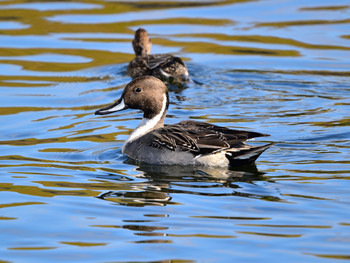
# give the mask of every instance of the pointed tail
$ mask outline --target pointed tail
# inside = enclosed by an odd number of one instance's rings
[[[266,145],[254,147],[236,152],[232,151],[227,151],[225,157],[229,160],[230,164],[230,166],[241,166],[253,164],[258,157],[267,149],[274,144],[272,143]]]

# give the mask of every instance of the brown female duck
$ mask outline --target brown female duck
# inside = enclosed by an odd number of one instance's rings
[[[126,74],[130,76],[134,79],[141,76],[150,75],[159,78],[165,82],[172,83],[185,83],[190,80],[188,70],[185,64],[181,58],[167,54],[156,54],[152,55],[150,54],[152,45],[151,41],[146,30],[141,28],[139,28],[135,33],[134,39],[132,42],[133,48],[136,56],[129,64],[127,69]]]

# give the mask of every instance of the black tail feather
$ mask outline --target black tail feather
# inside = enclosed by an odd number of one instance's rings
[[[253,164],[258,157],[267,149],[271,146],[273,145],[273,143],[265,145],[254,147],[235,152],[233,151],[228,151],[225,156],[229,160],[230,164],[230,166],[241,166]]]

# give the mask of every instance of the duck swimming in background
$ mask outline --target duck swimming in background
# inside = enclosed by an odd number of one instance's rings
[[[136,56],[129,64],[127,69],[126,74],[130,76],[134,79],[141,76],[150,75],[159,78],[165,82],[172,83],[186,83],[190,80],[188,70],[185,64],[181,58],[167,54],[156,54],[152,55],[150,54],[152,45],[151,40],[149,39],[147,31],[143,28],[139,28],[135,33],[134,39],[132,42],[133,48]]]
[[[168,92],[167,88],[163,82],[157,78],[150,76],[143,76],[135,79],[127,84],[119,100],[111,105],[96,111],[95,115],[104,115],[130,108],[143,111],[143,118],[140,124],[130,135],[123,146],[122,152],[131,158],[137,161],[150,164],[165,165],[193,165],[216,166],[224,167],[229,165],[233,166],[248,165],[253,163],[271,144],[260,146],[252,146],[245,144],[246,140],[256,137],[269,136],[269,135],[250,131],[234,130],[218,126],[209,123],[194,121],[183,121],[179,123],[170,125],[164,125],[167,110],[169,105]]]

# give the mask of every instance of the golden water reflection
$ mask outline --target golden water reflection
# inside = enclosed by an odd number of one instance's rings
[[[349,170],[348,117],[350,37],[348,12],[350,7],[347,2],[255,1],[87,1],[83,2],[27,1],[18,0],[0,2],[0,88],[2,92],[0,114],[0,180],[1,262],[40,261],[62,262],[72,260],[98,262],[148,262],[249,261],[255,257],[267,262],[283,257],[294,262],[306,262],[319,257],[327,260],[348,259],[349,214],[348,209]],[[170,88],[171,103],[167,122],[172,123],[185,119],[199,120],[234,128],[260,131],[272,134],[265,143],[276,142],[257,162],[257,166],[239,169],[210,169],[195,167],[156,167],[134,163],[122,156],[121,148],[124,141],[143,116],[138,112],[128,112],[96,118],[94,111],[119,97],[124,85],[131,80],[125,73],[126,66],[134,56],[131,44],[135,30],[140,27],[147,28],[152,39],[154,53],[171,53],[184,59],[194,80],[194,84]]]

